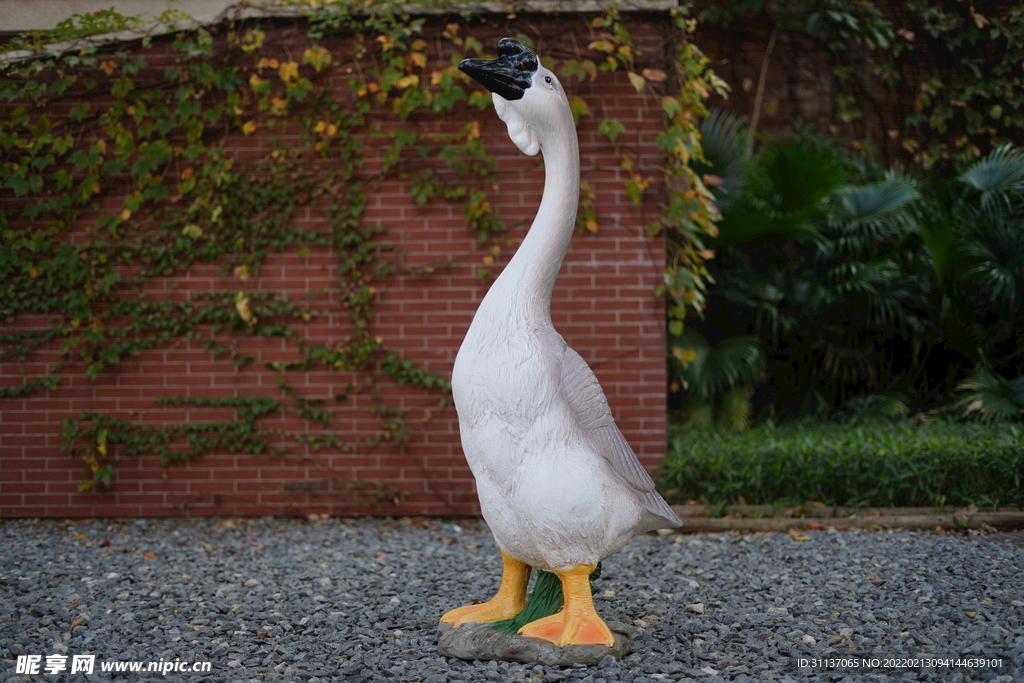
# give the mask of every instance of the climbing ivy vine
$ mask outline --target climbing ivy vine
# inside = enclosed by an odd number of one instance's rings
[[[1019,67],[1024,59],[1024,5],[1017,3],[975,3],[958,0],[913,0],[906,2],[871,0],[796,0],[779,4],[759,0],[729,0],[707,4],[699,18],[740,32],[753,26],[768,34],[751,116],[751,131],[755,130],[762,106],[768,63],[780,58],[772,53],[780,34],[797,41],[791,45],[809,46],[827,58],[834,88],[833,132],[840,133],[867,154],[877,154],[927,170],[937,166],[961,167],[1008,143],[1018,143],[1024,127],[1024,71]],[[762,40],[761,36],[743,36],[751,40]]]
[[[357,441],[331,433],[331,404],[349,397],[302,397],[288,379],[318,367],[362,375],[371,389],[381,375],[434,392],[444,406],[450,382],[395,354],[373,330],[375,282],[389,275],[428,277],[445,263],[411,268],[402,261],[401,246],[383,241],[384,227],[365,221],[364,210],[376,184],[400,173],[411,176],[410,191],[417,204],[446,200],[461,205],[466,227],[499,253],[505,226],[491,209],[488,194],[496,165],[482,144],[478,123],[468,122],[461,132],[432,133],[414,125],[385,130],[380,119],[447,115],[458,108],[490,106],[490,97],[468,84],[455,65],[486,48],[454,23],[437,27],[389,2],[311,3],[299,28],[302,48],[272,49],[295,35],[273,21],[230,21],[218,26],[182,25],[182,13],[160,16],[170,38],[148,38],[106,47],[86,42],[55,48],[54,43],[125,29],[153,29],[142,20],[107,11],[73,17],[50,31],[20,35],[8,43],[0,95],[0,192],[7,194],[0,220],[0,361],[26,364],[37,352],[59,344],[58,360],[44,372],[25,372],[23,383],[0,388],[0,400],[59,387],[72,366],[82,364],[89,379],[114,371],[127,357],[181,340],[195,341],[240,368],[256,362],[230,341],[242,336],[283,338],[298,350],[302,360],[266,364],[279,373],[277,398],[163,397],[163,405],[232,408],[236,419],[158,426],[90,411],[62,423],[62,444],[86,469],[82,490],[111,483],[117,458],[157,454],[164,466],[215,451],[292,457],[286,443],[346,451],[409,438],[403,413],[376,396],[371,409],[380,424],[378,435]],[[688,37],[695,27],[685,8],[673,13],[677,42],[669,70],[637,70],[635,48],[626,25],[614,8],[595,20],[588,56],[562,62],[565,77],[594,81],[600,73],[624,70],[637,90],[660,88],[667,127],[658,143],[668,157],[664,211],[650,232],[667,231],[673,254],[665,279],[673,325],[681,324],[687,308],[700,307],[705,276],[700,235],[713,233],[717,214],[703,180],[687,164],[700,150],[696,125],[709,92],[725,90]],[[246,289],[269,255],[292,249],[304,255],[314,248],[332,250],[337,260],[335,292],[350,321],[333,345],[315,344],[304,339],[302,325],[330,313],[313,305],[317,291],[302,299]],[[216,265],[232,290],[154,296],[154,283],[173,283],[197,265]],[[401,493],[388,484],[344,481],[345,490],[364,500],[397,501]],[[288,410],[323,434],[275,431],[261,426],[261,418]],[[636,202],[652,183],[623,158],[627,194]],[[599,230],[591,189],[581,187],[580,231]],[[235,155],[226,142],[239,136],[269,140],[253,159]],[[299,208],[318,211],[324,218],[313,227],[294,219]],[[368,143],[385,145],[382,167],[369,165]],[[624,127],[617,121],[601,121],[598,129],[613,141]],[[331,80],[346,80],[352,97],[333,97]],[[591,115],[583,98],[571,102],[577,118]],[[171,59],[154,59],[152,47],[166,43]],[[313,490],[323,482],[295,482],[295,490]]]

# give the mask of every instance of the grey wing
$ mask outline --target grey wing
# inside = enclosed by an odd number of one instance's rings
[[[672,510],[657,492],[653,482],[615,423],[605,395],[594,373],[579,354],[567,346],[563,356],[561,378],[561,384],[564,397],[575,414],[584,434],[595,450],[605,458],[614,473],[634,490],[650,514],[663,520],[662,528],[681,526],[681,522]]]

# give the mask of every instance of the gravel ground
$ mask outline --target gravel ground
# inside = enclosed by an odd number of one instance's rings
[[[480,521],[357,519],[300,520],[259,517],[255,519],[93,520],[0,520],[0,670],[7,681],[325,681],[374,681],[440,683],[447,681],[808,681],[1024,681],[1024,547],[973,536],[912,532],[811,531],[798,538],[782,533],[642,536],[605,562],[595,601],[603,616],[633,625],[638,651],[618,663],[607,659],[594,668],[445,660],[434,651],[437,618],[447,609],[492,595],[500,568],[499,552]],[[104,661],[210,662],[211,672],[103,673]],[[17,655],[67,656],[68,669],[54,675],[17,674]],[[1001,665],[893,668],[887,658],[1001,659]],[[829,668],[812,662],[816,658],[879,658],[879,665],[856,669]],[[69,673],[72,654],[96,655],[94,674]]]

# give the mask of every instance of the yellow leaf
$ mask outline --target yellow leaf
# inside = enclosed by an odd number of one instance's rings
[[[679,347],[673,347],[672,352],[673,357],[680,361],[685,366],[694,360],[697,356],[696,352],[691,349],[686,349]]]
[[[235,303],[237,312],[244,321],[249,322],[253,319],[253,315],[249,306],[249,298],[245,296],[245,292],[239,291],[236,295]]]
[[[396,86],[400,88],[404,88],[415,87],[419,85],[419,76],[415,74],[411,74],[401,78],[396,81]]]
[[[280,111],[285,109],[286,105],[285,101],[278,97],[271,98],[271,104],[274,109]]]
[[[245,135],[249,135],[256,131],[257,125],[255,121],[250,120],[242,126],[242,131]]]
[[[314,46],[307,49],[303,55],[303,62],[312,65],[318,72],[325,67],[330,65],[332,61],[331,53],[325,48],[321,46]]]
[[[265,33],[260,30],[251,30],[244,36],[241,42],[241,49],[246,53],[252,53],[264,45]]]
[[[495,261],[495,258],[491,255],[485,255],[482,259],[483,263],[487,265],[493,265]]]
[[[598,222],[594,219],[589,219],[585,221],[585,227],[588,232],[594,233],[598,233]]]
[[[126,221],[130,219],[132,212],[130,208],[125,208],[121,211],[120,216],[121,220]]]
[[[327,127],[327,123],[324,121],[319,121],[316,125],[314,129],[316,133],[323,133]]]
[[[630,71],[627,75],[631,83],[637,92],[642,91],[645,86],[646,82],[645,78],[639,74]]]
[[[297,78],[299,65],[294,61],[290,61],[280,65],[278,73],[282,80],[288,82]]]

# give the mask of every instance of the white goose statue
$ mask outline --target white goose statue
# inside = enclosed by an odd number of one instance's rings
[[[616,425],[598,380],[581,356],[569,347],[552,325],[550,306],[553,288],[575,227],[580,175],[577,137],[568,100],[555,74],[540,65],[536,53],[513,39],[499,41],[496,60],[464,59],[459,68],[491,91],[496,113],[507,125],[511,139],[526,155],[544,154],[545,184],[538,213],[522,244],[482,301],[455,360],[452,385],[465,455],[476,481],[482,513],[501,551],[504,565],[499,590],[489,602],[454,609],[441,618],[442,623],[493,622],[512,618],[524,608],[531,566],[555,573],[561,581],[564,601],[561,612],[526,624],[518,633],[562,644],[614,644],[612,633],[593,607],[589,577],[598,562],[622,548],[636,534],[682,524],[661,496]]]

